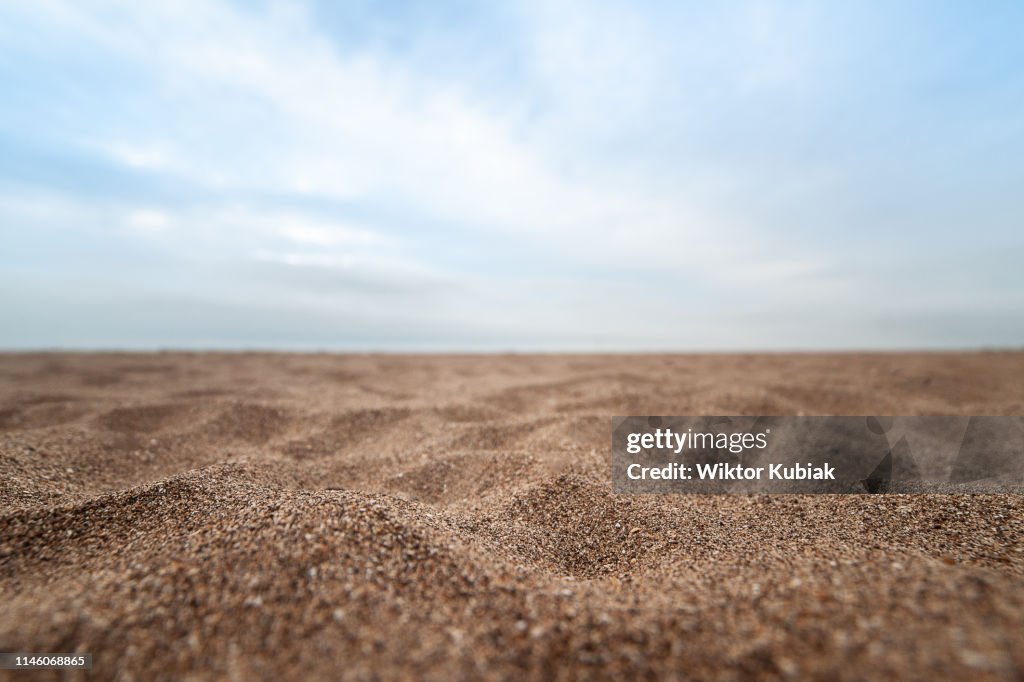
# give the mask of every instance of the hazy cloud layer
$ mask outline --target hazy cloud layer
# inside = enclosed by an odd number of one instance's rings
[[[5,2],[0,13],[0,216],[0,346],[381,348],[388,349],[680,349],[1019,346],[1024,338],[1024,192],[1024,77],[1023,10],[1015,3],[840,4],[751,2],[681,5],[674,3],[409,3]]]

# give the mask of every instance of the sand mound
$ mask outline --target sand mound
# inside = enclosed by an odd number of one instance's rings
[[[1024,401],[1024,356],[991,353],[974,355],[533,357],[409,357],[285,355],[0,355],[0,591],[0,650],[89,651],[99,679],[522,678],[636,677],[1019,678],[1024,672],[1024,500],[1019,496],[613,496],[607,472],[610,415],[755,412],[996,414],[1020,411]]]

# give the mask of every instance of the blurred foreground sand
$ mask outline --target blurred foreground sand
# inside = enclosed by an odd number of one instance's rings
[[[1024,675],[1024,499],[1020,496],[612,496],[608,469],[611,416],[618,414],[1024,414],[1024,353],[658,356],[428,356],[168,354],[0,354],[0,651],[92,652],[96,679],[279,679],[396,677],[546,679],[631,675],[730,679],[752,677],[1019,679]]]

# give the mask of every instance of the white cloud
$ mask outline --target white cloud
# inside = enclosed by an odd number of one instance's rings
[[[355,258],[351,255],[317,254],[282,252],[276,252],[265,250],[257,250],[251,255],[258,260],[279,263],[291,266],[308,266],[324,268],[351,269],[355,263]]]
[[[126,217],[126,222],[129,227],[140,232],[147,233],[158,233],[167,230],[173,222],[171,216],[162,211],[142,208],[129,211]]]
[[[343,57],[300,12],[258,14],[212,3],[115,3],[122,25],[108,26],[82,12],[77,23],[110,49],[152,69],[159,101],[188,124],[190,106],[198,110],[199,140],[179,139],[168,148],[127,138],[105,140],[112,157],[132,165],[166,169],[217,188],[236,187],[319,195],[341,200],[384,195],[430,220],[503,232],[558,245],[561,250],[592,262],[646,254],[654,267],[678,267],[673,245],[712,250],[723,255],[715,269],[721,273],[724,259],[742,259],[743,251],[731,248],[739,226],[705,209],[682,187],[668,194],[650,192],[642,181],[607,167],[562,172],[565,155],[516,111],[501,111],[474,100],[457,86],[421,85],[421,76],[407,65],[375,55]],[[605,56],[597,64],[617,63],[622,84],[634,84],[652,67],[643,26],[616,8],[596,24],[616,28],[619,34],[610,57],[607,41],[595,41],[585,25],[578,43],[560,52],[548,37],[540,57],[552,66],[551,87],[571,87],[594,58]],[[241,101],[269,106],[270,129],[252,128],[244,110],[239,121],[222,122],[222,112],[239,110]],[[289,232],[315,239],[331,239],[323,230],[300,228]],[[536,29],[543,34],[562,15],[540,15]],[[620,94],[627,101],[654,86],[650,83]],[[590,83],[587,92],[599,90],[599,83]]]
[[[365,230],[341,225],[317,224],[311,224],[293,217],[287,220],[279,230],[282,235],[297,243],[318,246],[334,246],[346,243],[362,244],[373,243],[377,240],[377,236]]]
[[[108,143],[84,143],[83,146],[88,147],[92,146],[107,154],[116,160],[132,168],[147,170],[173,170],[175,166],[167,143],[134,143],[113,141]]]
[[[360,47],[343,33],[330,37],[300,4],[165,0],[148,2],[51,0],[8,4],[0,10],[17,28],[0,29],[17,58],[60,64],[55,91],[70,98],[57,104],[24,87],[20,95],[38,104],[46,146],[119,164],[117,177],[133,181],[93,193],[102,178],[75,186],[74,167],[47,192],[0,191],[0,216],[12,230],[82,231],[134,240],[131,247],[163,254],[171,276],[154,279],[243,306],[247,298],[273,299],[284,309],[296,295],[319,310],[358,309],[371,315],[426,318],[457,335],[462,321],[505,333],[605,334],[610,309],[628,310],[630,338],[667,339],[700,328],[703,339],[744,334],[738,315],[774,311],[767,330],[785,336],[789,318],[810,326],[825,305],[869,315],[944,304],[952,281],[935,275],[914,297],[895,298],[876,267],[878,245],[852,233],[880,217],[894,226],[923,213],[894,201],[902,190],[886,177],[861,182],[833,154],[829,114],[848,127],[862,112],[815,104],[804,120],[787,119],[789,102],[842,91],[842,82],[822,89],[819,56],[828,57],[815,6],[755,0],[712,9],[645,7],[624,2],[513,3],[507,41],[516,58],[507,81],[467,59],[452,45],[450,69],[433,69],[430,46],[457,37],[462,27],[434,36],[425,25],[403,26],[417,50]],[[949,203],[941,196],[930,211],[938,216]],[[874,86],[850,94],[847,105]]]

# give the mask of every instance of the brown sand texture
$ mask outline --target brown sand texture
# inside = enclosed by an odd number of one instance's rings
[[[1024,414],[1024,352],[949,354],[542,356],[426,356],[275,354],[4,354],[0,362],[0,651],[92,652],[92,672],[5,672],[6,679],[240,680],[373,679],[1021,679],[1024,675],[1024,501],[1020,495],[732,496],[614,495],[609,480],[610,423],[612,415]]]

